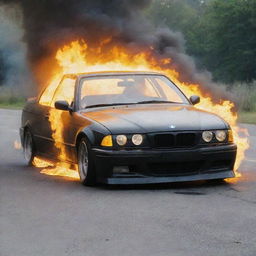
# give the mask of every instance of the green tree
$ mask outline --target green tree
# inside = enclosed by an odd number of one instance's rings
[[[4,85],[3,84],[4,78],[5,69],[5,66],[2,54],[0,51],[0,86]]]
[[[151,20],[155,23],[159,25],[166,25],[172,29],[172,30],[176,30],[181,31],[185,34],[189,31],[193,24],[197,22],[197,15],[198,11],[195,7],[199,4],[198,0],[189,0],[185,1],[173,0],[153,0],[150,8],[147,13],[147,14]]]
[[[168,26],[173,30],[178,30],[182,31],[187,42],[187,52],[196,58],[198,66],[207,69],[212,72],[215,80],[231,83],[235,81],[241,81],[250,82],[256,79],[256,0],[186,0],[182,1],[174,0],[154,0],[148,12],[149,17],[156,23],[164,24]]]
[[[200,31],[205,34],[204,45],[201,46],[203,50],[201,55],[203,62],[213,73],[215,78],[227,82],[241,81],[250,82],[256,78],[256,0],[213,0],[207,7],[201,22],[201,27]]]

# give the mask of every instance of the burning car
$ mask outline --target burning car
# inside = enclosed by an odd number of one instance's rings
[[[176,85],[163,74],[152,72],[100,72],[98,73],[90,73],[65,75],[55,90],[46,90],[36,99],[30,100],[23,109],[22,120],[22,126],[20,132],[25,158],[28,164],[32,164],[35,156],[56,161],[61,160],[78,167],[81,182],[86,185],[92,185],[98,182],[110,184],[132,184],[155,183],[178,182],[200,180],[221,179],[234,177],[233,171],[237,148],[233,141],[232,131],[229,125],[217,115],[193,107],[201,100],[198,96],[193,96],[188,99]],[[55,129],[53,132],[52,125],[55,121]]]

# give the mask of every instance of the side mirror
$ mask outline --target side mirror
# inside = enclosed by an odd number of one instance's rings
[[[194,95],[190,97],[190,102],[194,105],[198,104],[200,101],[200,97],[196,95]]]
[[[59,100],[61,101],[56,101],[55,104],[55,108],[59,110],[67,111],[71,110],[71,109],[68,102],[66,101]]]

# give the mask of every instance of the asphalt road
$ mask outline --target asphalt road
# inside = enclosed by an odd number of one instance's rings
[[[112,256],[135,256],[139,255],[156,256],[194,256],[221,256],[256,256],[256,126],[248,126],[250,134],[251,148],[247,153],[246,159],[240,169],[244,178],[234,184],[210,184],[205,182],[175,185],[124,187],[112,187],[100,186],[92,188],[82,186],[76,181],[68,181],[61,178],[48,176],[41,174],[38,169],[26,167],[21,152],[13,149],[13,143],[18,137],[18,129],[20,121],[20,111],[0,110],[0,256],[57,256],[61,255]]]

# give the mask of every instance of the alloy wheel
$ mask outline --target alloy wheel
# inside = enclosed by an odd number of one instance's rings
[[[88,172],[88,163],[89,165],[88,156],[88,149],[86,144],[85,141],[82,141],[79,148],[79,153],[78,157],[79,157],[78,161],[79,167],[79,173],[81,181],[82,181],[86,180]]]
[[[25,160],[29,163],[31,162],[33,155],[33,143],[32,136],[30,132],[26,132],[25,136],[24,145],[24,154]]]

